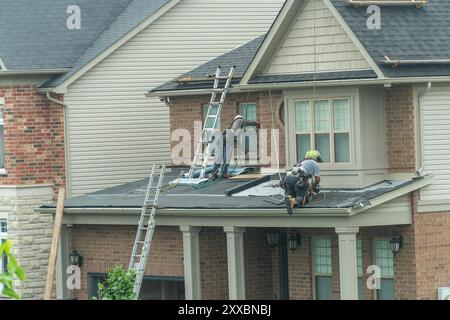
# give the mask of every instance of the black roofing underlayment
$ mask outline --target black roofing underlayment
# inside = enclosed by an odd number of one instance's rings
[[[232,179],[209,183],[207,187],[203,187],[196,189],[190,186],[178,186],[171,188],[167,188],[168,183],[177,177],[176,172],[165,177],[163,192],[159,199],[158,209],[233,209],[237,210],[250,209],[277,209],[284,208],[285,204],[278,204],[280,196],[226,196],[225,191],[248,183],[252,179]],[[413,179],[398,181],[385,181],[364,189],[326,189],[315,197],[313,201],[303,208],[351,208],[369,204],[370,200],[408,185],[424,178],[418,177]],[[148,178],[85,195],[72,198],[66,201],[64,208],[140,208],[144,200],[144,193],[137,191],[146,189]],[[42,208],[55,208],[55,204],[42,205]],[[272,176],[272,180],[276,181],[277,176]]]

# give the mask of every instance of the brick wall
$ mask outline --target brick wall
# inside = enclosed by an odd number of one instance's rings
[[[413,221],[414,219],[414,233],[416,249],[416,265],[417,299],[437,299],[437,288],[442,287],[449,287],[450,285],[450,212],[439,212],[419,213],[414,209]],[[417,208],[419,194],[417,191],[414,195],[415,204],[414,208]]]
[[[419,196],[419,192],[414,192],[413,197],[412,213],[413,225],[403,230],[402,234],[405,238],[405,242],[410,244],[407,249],[402,249],[398,255],[398,260],[405,259],[405,263],[398,267],[397,281],[400,285],[397,289],[397,297],[403,299],[437,299],[437,288],[450,285],[450,276],[449,272],[450,260],[450,239],[448,231],[450,227],[450,212],[417,213],[417,208]],[[394,86],[386,91],[386,119],[388,135],[388,159],[391,173],[404,172],[415,172],[415,144],[414,123],[415,119],[414,112],[414,91],[411,85]]]
[[[244,234],[245,273],[246,287],[246,299],[251,300],[273,299],[274,290],[273,289],[273,281],[272,250],[267,244],[265,231],[261,228],[247,228]]]
[[[36,92],[36,87],[29,85],[22,85],[9,87],[0,87],[0,96],[5,98],[5,104],[3,112],[4,124],[4,161],[7,174],[0,177],[0,184],[41,184],[54,183],[56,188],[65,184],[64,130],[63,107],[50,102],[45,96]]]
[[[194,144],[194,121],[203,121],[205,115],[203,113],[203,105],[209,103],[210,97],[208,94],[203,96],[197,96],[175,97],[171,98],[170,107],[170,114],[171,130],[172,134],[176,129],[185,129],[189,131],[191,135],[191,158],[183,156],[185,164],[189,164],[193,155],[197,140]],[[248,94],[229,94],[221,114],[221,130],[227,129],[238,112],[240,103],[256,103],[257,109],[257,121],[261,123],[261,128],[271,130],[272,128],[272,111],[268,92],[259,92]],[[280,163],[285,164],[285,141],[284,126],[280,117],[280,109],[282,105],[283,99],[281,92],[272,92],[272,104],[274,109],[275,121],[275,128],[280,130],[279,147]],[[271,138],[269,132],[267,137],[268,155],[271,155]],[[179,144],[181,139],[175,136],[172,142],[172,151],[176,145]]]
[[[387,146],[389,169],[389,173],[408,172],[415,172],[416,163],[415,134],[414,97],[414,91],[412,85],[395,85],[386,90],[386,116],[387,138]]]
[[[201,276],[201,293],[202,299],[217,300],[224,300],[228,299],[228,282],[227,249],[227,244],[226,235],[223,228],[202,228],[200,235],[200,254]]]
[[[107,273],[118,264],[127,269],[135,234],[135,228],[128,226],[82,226],[78,225],[70,229],[70,244],[71,250],[77,250],[84,258],[82,269],[82,285],[81,290],[73,290],[73,296],[78,299],[88,299],[88,273]],[[223,228],[203,228],[200,233],[200,258],[202,299],[228,299],[228,283],[226,235]],[[265,241],[265,232],[261,229],[247,229],[244,238],[246,285],[247,299],[273,299],[272,251]],[[183,253],[182,234],[178,227],[157,227],[155,233],[145,275],[184,277],[183,260]]]
[[[88,299],[88,273],[106,273],[112,270],[115,266],[120,265],[127,269],[133,244],[135,239],[136,227],[128,226],[109,226],[105,225],[99,226],[76,225],[70,231],[70,238],[71,248],[77,250],[84,258],[82,269],[82,283],[81,290],[73,290],[74,297],[78,299]],[[156,227],[154,237],[145,274],[159,276],[174,276],[179,277],[184,275],[182,260],[183,256],[182,237],[181,231],[176,227]]]
[[[360,228],[357,238],[362,240],[363,269],[364,295],[364,300],[372,300],[375,296],[374,290],[369,290],[365,284],[370,274],[366,274],[367,267],[374,264],[373,240],[376,238],[385,238],[390,239],[395,231],[401,233],[404,237],[404,246],[394,258],[395,285],[396,295],[397,299],[414,299],[416,295],[415,286],[415,244],[411,226],[396,226],[394,227],[370,227]],[[338,237],[333,229],[301,228],[296,231],[301,234],[302,244],[294,251],[289,251],[289,291],[290,299],[295,300],[308,300],[313,299],[313,263],[312,240],[315,237],[327,237],[331,239],[331,245],[333,297],[334,301],[340,299],[340,279],[339,264]]]

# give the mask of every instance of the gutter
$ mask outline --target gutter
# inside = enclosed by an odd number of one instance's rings
[[[67,105],[61,101],[56,99],[52,97],[51,98],[51,94],[52,93],[48,92],[47,91],[46,96],[48,100],[53,102],[64,107],[67,107]]]
[[[0,70],[0,76],[23,75],[43,75],[60,74],[68,72],[70,69],[65,68],[61,68],[59,69],[47,69],[27,70]]]
[[[284,208],[282,209],[206,209],[157,209],[157,215],[171,216],[176,217],[182,216],[183,217],[234,217],[270,217],[288,214]],[[142,209],[141,207],[129,208],[104,208],[99,207],[95,208],[64,208],[64,214],[81,215],[101,214],[108,215],[140,215]],[[349,208],[308,208],[296,212],[296,216],[322,216],[320,217],[340,216],[344,217],[348,216],[350,212]],[[56,208],[37,208],[33,211],[43,214],[55,214]]]
[[[385,60],[381,60],[377,62],[391,66],[395,68],[395,67],[403,65],[404,66],[425,65],[450,65],[450,59],[439,59],[417,60],[392,60],[385,56]]]
[[[383,6],[413,6],[413,5],[419,8],[427,4],[429,0],[374,0],[347,0],[346,3],[347,5],[351,5],[355,7],[364,6],[376,5]]]
[[[440,83],[441,82],[450,82],[450,76],[441,76],[437,77],[411,77],[391,78],[379,79],[375,78],[369,79],[352,79],[316,81],[315,86],[318,87],[346,86],[357,85],[381,85],[402,84],[406,84],[430,82]],[[300,88],[307,88],[313,86],[313,82],[310,81],[306,82],[291,82],[275,83],[253,84],[242,85],[241,83],[230,88],[230,93],[236,93],[252,91],[282,90]],[[180,90],[146,92],[146,97],[172,97],[181,96],[204,95],[210,94],[212,88],[206,88],[202,89]]]

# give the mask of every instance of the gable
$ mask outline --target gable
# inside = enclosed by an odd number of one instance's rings
[[[280,46],[273,56],[268,66],[262,73],[265,75],[292,74],[349,70],[360,70],[371,69],[366,60],[343,28],[326,5],[323,0],[309,0],[299,11],[298,15],[293,21]]]

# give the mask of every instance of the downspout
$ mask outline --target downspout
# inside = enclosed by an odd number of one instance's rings
[[[61,106],[62,106],[63,110],[63,118],[64,124],[63,122],[64,140],[64,146],[65,168],[65,178],[66,196],[70,195],[70,192],[68,188],[68,183],[69,179],[68,172],[68,151],[67,146],[68,148],[67,137],[67,125],[66,127],[67,120],[67,116],[66,109],[67,105],[64,102],[52,97],[50,92],[47,92],[46,95],[47,99],[52,102]]]
[[[417,106],[418,128],[417,133],[418,137],[417,141],[419,152],[419,158],[418,156],[419,162],[418,167],[419,167],[416,172],[418,176],[422,176],[424,169],[424,165],[423,142],[423,138],[422,131],[423,133],[422,116],[422,99],[425,94],[428,93],[432,86],[432,82],[428,82],[426,88],[418,92],[417,99]]]

